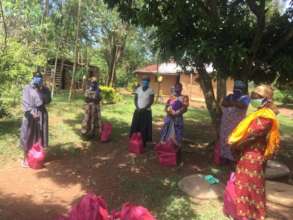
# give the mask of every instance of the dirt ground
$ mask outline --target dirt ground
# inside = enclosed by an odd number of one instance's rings
[[[121,206],[125,201],[136,202],[139,195],[130,193],[122,189],[126,179],[136,179],[138,183],[158,176],[162,177],[183,176],[205,171],[209,165],[211,158],[202,159],[205,154],[193,151],[192,148],[183,152],[184,164],[178,168],[162,168],[158,163],[152,150],[148,149],[146,153],[136,158],[136,157],[127,153],[127,136],[117,143],[108,143],[104,144],[97,142],[93,142],[88,146],[84,146],[76,156],[49,157],[45,168],[40,170],[25,169],[21,168],[19,162],[12,163],[4,169],[0,169],[0,220],[50,220],[55,219],[58,215],[66,213],[71,206],[76,201],[87,192],[93,192],[106,198],[110,209],[115,209]],[[280,207],[269,204],[270,219],[280,220],[285,219],[293,219],[292,212],[289,207]]]
[[[152,150],[150,150],[138,158],[127,153],[127,138],[118,143],[111,143],[103,144],[96,142],[85,150],[81,150],[78,156],[73,157],[53,158],[49,158],[45,168],[40,170],[25,169],[20,167],[20,162],[15,162],[10,164],[4,169],[0,169],[0,220],[18,220],[55,219],[57,216],[66,212],[74,202],[87,192],[94,192],[105,197],[111,209],[120,207],[126,201],[135,202],[136,196],[126,192],[121,189],[122,183],[125,178],[144,180],[152,177],[161,176],[167,177],[177,175],[180,171],[180,175],[188,175],[204,168],[207,165],[202,161],[195,164],[191,161],[197,160],[195,156],[191,157],[189,153],[185,153],[184,158],[185,165],[180,168],[161,168],[158,163]]]
[[[151,146],[149,146],[144,154],[136,157],[128,153],[127,147],[128,143],[128,139],[127,135],[121,135],[118,141],[106,143],[101,143],[97,141],[88,142],[79,148],[74,153],[70,152],[55,156],[48,155],[45,168],[39,170],[25,169],[20,167],[20,161],[9,162],[5,167],[0,169],[0,220],[54,220],[59,216],[66,213],[72,205],[82,196],[87,192],[93,192],[104,197],[108,204],[110,210],[119,208],[123,203],[127,201],[135,203],[139,201],[145,201],[144,195],[138,191],[132,192],[133,184],[142,184],[143,188],[147,183],[151,183],[157,178],[181,178],[185,176],[197,173],[209,173],[211,166],[213,149],[203,142],[192,142],[195,140],[211,140],[212,136],[212,129],[206,124],[197,123],[196,129],[192,130],[192,140],[186,140],[182,155],[183,160],[183,164],[176,168],[166,168],[159,165]],[[274,220],[293,220],[293,215],[292,208],[269,203],[268,206],[269,219]],[[154,131],[154,140],[158,140],[159,130],[160,124],[156,124]],[[284,158],[284,162],[293,170],[293,161]],[[193,107],[204,108],[201,102]],[[218,201],[218,209],[221,210],[222,200]],[[223,175],[220,179],[225,183],[227,176]],[[284,144],[290,146],[291,141]],[[196,206],[199,211],[201,206]],[[153,193],[151,188],[149,193]]]

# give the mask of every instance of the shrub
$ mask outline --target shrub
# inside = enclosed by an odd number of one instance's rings
[[[274,100],[283,104],[292,104],[293,102],[293,90],[291,89],[283,89],[281,90],[275,90],[274,93]]]
[[[122,97],[114,88],[105,86],[100,86],[101,93],[102,99],[102,103],[105,104],[114,104],[118,102],[122,101]]]

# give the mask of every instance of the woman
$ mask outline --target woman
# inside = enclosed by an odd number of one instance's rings
[[[36,73],[32,80],[31,84],[24,87],[23,94],[23,98],[22,102],[23,106],[24,116],[22,121],[21,130],[20,144],[23,149],[24,153],[24,159],[22,162],[22,167],[28,167],[26,159],[28,151],[31,149],[32,145],[38,142],[44,147],[48,147],[48,113],[45,106],[51,102],[51,97],[49,89],[43,85],[43,79],[41,73]]]
[[[245,83],[239,80],[235,80],[234,85],[233,93],[225,97],[222,103],[222,112],[223,112],[221,120],[220,135],[220,148],[221,162],[225,164],[230,164],[234,162],[234,158],[233,157],[230,149],[227,143],[227,139],[233,130],[246,115],[248,107],[250,100],[249,96],[245,94],[246,87]]]
[[[132,123],[130,133],[130,137],[131,137],[133,133],[139,132],[141,133],[144,145],[145,147],[147,142],[152,141],[152,114],[151,107],[154,101],[154,93],[152,89],[149,85],[150,83],[150,79],[148,76],[144,76],[141,83],[141,86],[138,87],[135,92],[135,103],[136,109],[133,115]]]
[[[166,141],[171,139],[177,146],[180,146],[182,141],[184,124],[183,115],[187,110],[189,104],[189,100],[187,96],[182,95],[182,84],[178,83],[177,82],[173,89],[172,93],[173,93],[171,97],[168,100],[165,107],[165,110],[167,114],[164,121],[164,125],[161,132],[161,142],[166,142]]]
[[[86,90],[85,99],[86,104],[85,109],[85,116],[82,125],[81,133],[86,136],[89,137],[93,137],[99,135],[101,132],[101,119],[100,104],[101,98],[99,86],[96,78],[94,76],[91,80],[89,88]]]
[[[266,85],[261,85],[255,89],[251,96],[251,104],[258,109],[257,110],[245,118],[235,129],[230,136],[228,142],[234,150],[240,154],[240,158],[237,162],[235,177],[236,208],[239,219],[249,219],[260,220],[265,219],[266,212],[265,183],[264,169],[267,160],[275,154],[279,147],[279,141],[280,137],[279,130],[279,124],[276,117],[278,110],[272,101],[273,91],[271,87]]]

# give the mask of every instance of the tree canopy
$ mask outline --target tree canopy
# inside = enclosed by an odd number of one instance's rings
[[[151,32],[149,28],[137,27],[121,19],[116,9],[108,9],[102,0],[95,1],[87,0],[41,0],[43,1],[31,0],[16,1],[10,0],[0,0],[0,97],[7,93],[11,96],[20,96],[21,85],[29,81],[37,66],[44,67],[45,70],[50,71],[48,61],[56,60],[58,58],[62,60],[76,61],[79,65],[85,66],[92,65],[97,66],[100,70],[100,81],[106,84],[114,86],[117,84],[124,86],[133,78],[133,70],[151,60],[152,56],[150,49],[149,38]],[[74,80],[81,79],[86,72],[86,69],[82,70],[77,70],[74,76]],[[78,17],[79,1],[80,3],[80,13]],[[78,19],[80,22],[79,28],[77,32]]]
[[[293,77],[292,69],[293,23],[293,7],[292,2],[283,14],[281,13],[274,1],[264,0],[210,0],[206,1],[198,0],[189,0],[185,1],[177,0],[130,0],[126,1],[118,0],[105,0],[110,7],[117,7],[122,18],[137,25],[148,26],[155,26],[157,39],[156,44],[164,57],[174,56],[179,64],[194,68],[200,75],[202,88],[206,97],[206,101],[215,125],[219,124],[220,110],[218,105],[225,92],[225,79],[229,76],[247,81],[252,80],[258,83],[263,82],[270,83],[277,80],[278,85],[292,81]],[[206,71],[203,65],[213,63],[217,72],[218,84],[218,93],[222,92],[223,94],[218,94],[218,101],[213,93],[210,75]]]

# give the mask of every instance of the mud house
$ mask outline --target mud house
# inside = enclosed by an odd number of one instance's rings
[[[204,96],[200,87],[198,80],[198,73],[189,74],[191,73],[184,73],[180,67],[174,62],[169,62],[167,63],[155,64],[151,64],[144,67],[138,69],[133,72],[137,75],[137,80],[140,82],[143,76],[146,75],[150,76],[151,80],[151,86],[154,90],[157,96],[165,97],[171,95],[171,88],[178,80],[183,86],[183,93],[189,96],[192,101],[196,101],[203,100]],[[234,82],[230,78],[227,82],[227,92],[232,91]],[[216,81],[214,80],[213,82],[216,94]],[[212,68],[211,66],[206,68]]]

